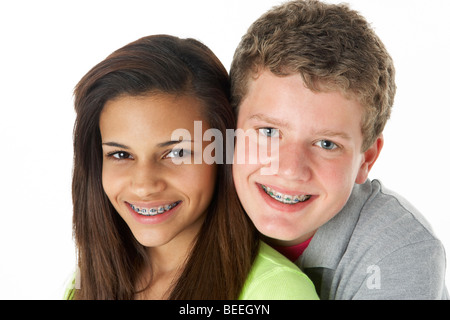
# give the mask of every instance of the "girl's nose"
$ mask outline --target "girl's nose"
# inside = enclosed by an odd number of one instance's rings
[[[152,163],[146,163],[141,165],[136,166],[134,169],[131,185],[133,191],[138,197],[143,198],[149,197],[153,194],[161,192],[167,187],[166,180],[165,182],[163,171],[157,168],[157,165]]]

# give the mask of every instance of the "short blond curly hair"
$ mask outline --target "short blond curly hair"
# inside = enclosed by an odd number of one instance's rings
[[[230,71],[232,104],[237,114],[240,104],[247,94],[248,81],[263,70],[268,70],[279,76],[300,73],[306,86],[314,91],[340,90],[345,96],[357,99],[365,110],[361,125],[362,132],[364,139],[362,147],[363,152],[371,146],[382,132],[390,115],[396,90],[394,65],[391,57],[383,44],[363,16],[343,4],[327,4],[313,0],[294,0],[273,8],[254,22],[243,37],[235,52]]]

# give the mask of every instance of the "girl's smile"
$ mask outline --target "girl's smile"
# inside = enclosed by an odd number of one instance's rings
[[[166,204],[162,204],[155,206],[153,203],[153,207],[149,207],[149,205],[139,205],[139,206],[129,203],[128,204],[131,208],[132,210],[141,215],[146,216],[153,216],[162,214],[167,212],[174,208],[179,204],[181,203],[181,201],[177,201],[175,202]]]
[[[137,207],[134,205],[127,203],[128,208],[131,215],[139,224],[149,225],[162,223],[167,220],[171,218],[178,210],[181,206],[182,201],[178,201],[173,203],[159,206],[155,207],[147,208],[143,206]]]

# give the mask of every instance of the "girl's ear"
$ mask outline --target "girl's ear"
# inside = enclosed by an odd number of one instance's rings
[[[356,178],[355,182],[358,184],[363,184],[367,180],[369,172],[376,161],[381,151],[384,144],[384,139],[382,133],[373,144],[370,148],[363,153],[363,159]]]

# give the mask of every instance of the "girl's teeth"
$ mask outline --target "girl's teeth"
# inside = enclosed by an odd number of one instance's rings
[[[262,185],[261,184],[262,189],[272,198],[280,202],[287,204],[295,204],[299,202],[303,202],[307,200],[312,196],[310,195],[289,195],[283,194],[274,190],[269,187]]]
[[[133,210],[137,213],[141,215],[150,216],[152,216],[163,213],[170,210],[179,204],[182,201],[178,201],[171,204],[169,204],[162,206],[151,208],[140,208],[131,204],[130,205]]]

